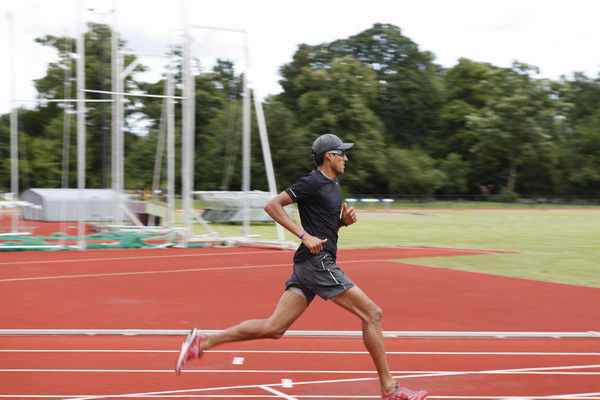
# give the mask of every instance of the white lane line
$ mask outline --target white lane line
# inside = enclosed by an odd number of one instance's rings
[[[456,355],[479,356],[495,355],[518,356],[600,356],[600,352],[596,353],[594,352],[444,352],[394,351],[387,351],[386,355]],[[179,353],[181,350],[117,349],[0,349],[0,353],[13,353],[28,352],[37,353],[41,352],[52,353],[152,353]],[[260,354],[321,354],[344,355],[367,355],[367,351],[324,351],[314,350],[310,351],[302,350],[209,350],[205,353],[237,353]]]
[[[0,262],[0,266],[5,265],[34,264],[44,264],[59,263],[61,264],[66,263],[108,261],[133,260],[144,259],[154,259],[169,258],[167,259],[190,257],[204,257],[246,255],[280,253],[282,250],[272,250],[268,251],[244,252],[234,252],[220,253],[216,252],[212,253],[184,254],[157,255],[151,256],[139,256],[117,257],[77,259],[47,260]]]
[[[15,261],[11,262],[0,262],[0,266],[4,265],[37,264],[65,263],[115,261],[146,259],[158,259],[165,258],[169,259],[191,257],[212,257],[262,254],[270,254],[281,253],[281,250],[265,250],[263,251],[237,252],[220,252],[204,253],[157,255],[134,256],[120,257],[70,259],[50,260]],[[393,249],[397,250],[402,248],[381,248],[381,250]],[[389,261],[396,258],[392,257],[380,261]],[[464,250],[462,251],[483,252],[479,250]],[[416,247],[416,249],[429,250],[426,248],[420,248]],[[430,248],[435,251],[438,248]],[[408,249],[413,249],[410,247],[405,247]],[[372,260],[364,260],[368,262]],[[157,251],[161,251],[159,248]]]
[[[400,247],[397,249],[420,250],[445,251],[466,252],[480,254],[495,254],[499,255],[506,254],[516,254],[515,252],[507,251],[482,250],[472,249],[453,248],[439,247],[431,248],[427,247],[409,246],[404,247]],[[433,257],[432,255],[427,257],[407,257],[406,259],[424,258]],[[438,255],[434,257],[439,257]]]
[[[111,276],[145,275],[174,273],[191,272],[222,270],[244,269],[261,268],[268,268],[289,266],[289,264],[274,264],[270,265],[239,266],[223,267],[212,267],[188,269],[166,270],[144,271],[131,272],[111,273],[89,274],[73,275],[51,276],[47,276],[23,278],[18,278],[0,279],[0,282],[27,281],[38,280],[63,279],[76,278],[106,277]]]
[[[483,374],[486,375],[600,375],[600,371],[565,371],[568,370],[574,370],[594,368],[600,368],[600,365],[580,365],[576,366],[544,367],[494,370],[448,371],[441,371],[429,370],[425,371],[397,370],[391,371],[392,374],[414,374],[419,377],[430,376],[455,375]],[[198,369],[188,369],[183,373],[201,373],[205,374],[216,373],[222,374],[229,373],[239,374],[244,373],[250,374],[254,373],[263,374],[272,373],[279,374],[283,373],[294,374],[376,374],[375,370],[245,370],[241,369],[229,370],[224,370],[216,369],[212,370]],[[0,369],[0,373],[5,372],[46,372],[105,373],[173,373],[173,369],[69,369],[65,368],[47,369]]]
[[[73,275],[47,276],[20,278],[14,278],[0,279],[0,282],[29,281],[36,280],[62,279],[99,277],[116,276],[138,275],[161,274],[191,272],[240,269],[264,268],[283,267],[289,267],[291,263],[287,263],[283,264],[257,265],[229,266],[231,267],[211,267],[187,269],[167,270],[145,271],[110,273],[89,274]],[[390,260],[380,259],[375,259],[371,260],[363,260],[345,261],[344,264],[364,262],[366,263],[379,262],[385,262]]]
[[[290,396],[284,393],[274,389],[268,386],[264,386],[260,385],[262,386],[257,386],[260,388],[266,391],[267,391],[287,400],[298,400],[297,398]]]
[[[159,392],[135,393],[116,395],[93,396],[74,398],[66,398],[63,400],[88,400],[121,397],[139,397],[151,395],[163,395],[179,393],[185,393],[189,394],[193,393],[211,391],[235,389],[255,388],[260,385],[245,385],[243,386],[236,386],[180,390]],[[397,379],[458,375],[481,374],[491,374],[495,372],[507,372],[511,371],[518,372],[526,370],[535,370],[535,368],[527,368],[525,369],[503,370],[471,371],[444,373],[431,373],[416,375],[407,375],[393,376]],[[375,380],[379,378],[373,377],[356,378],[329,380],[294,382],[295,385],[305,385],[331,383],[342,383]],[[503,396],[478,397],[472,396],[437,396],[437,398],[460,399],[465,399],[469,398],[476,399],[498,399]],[[586,368],[599,367],[596,365],[585,365],[587,366],[555,367],[558,368]],[[259,386],[280,387],[281,383],[275,384],[261,385]],[[583,400],[585,397],[576,397],[576,399]],[[523,397],[514,397],[514,399],[523,399]],[[537,369],[549,369],[543,367]],[[434,395],[429,398],[436,398]],[[371,395],[367,398],[373,398]]]
[[[544,398],[549,399],[554,399],[559,398],[570,397],[578,399],[585,398],[591,398],[588,396],[596,396],[600,395],[600,392],[593,392],[591,393],[570,394],[560,395],[553,395],[547,396]]]
[[[600,400],[600,397],[578,396],[580,395],[568,396],[508,396],[456,396],[428,396],[428,399],[444,399],[479,400],[543,400],[551,399],[556,400]],[[185,395],[137,395],[121,396],[121,398],[129,398],[127,397],[150,399],[155,398],[159,399],[166,398],[226,398],[257,398],[261,399],[270,398],[276,398],[279,396],[271,395],[198,395],[189,394]],[[58,398],[66,400],[79,400],[74,397],[83,397],[93,399],[106,398],[119,396],[105,396],[91,395],[87,396],[77,395],[0,395],[0,398],[34,398],[38,399],[45,398]],[[300,395],[295,398],[299,399],[378,399],[378,396],[354,395],[346,395],[342,396],[338,395]]]

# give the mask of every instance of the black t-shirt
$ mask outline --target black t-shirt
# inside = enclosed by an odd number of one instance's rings
[[[308,233],[316,237],[327,240],[323,245],[323,249],[331,254],[335,260],[336,256],[338,233],[342,208],[342,192],[337,178],[329,179],[318,170],[313,170],[301,178],[291,186],[285,190],[294,202],[297,202],[302,226]],[[294,262],[300,262],[306,260],[312,255],[306,246],[301,243],[294,256]]]

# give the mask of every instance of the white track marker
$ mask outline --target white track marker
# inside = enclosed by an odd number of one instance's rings
[[[268,386],[257,386],[264,390],[272,393],[278,396],[287,400],[298,400],[297,398],[290,396],[284,393],[272,388]]]
[[[232,364],[235,365],[243,365],[245,360],[244,357],[234,357],[232,361]]]
[[[534,400],[530,398],[518,397],[512,397],[510,398],[501,398],[497,400]]]
[[[284,388],[293,388],[293,380],[291,379],[281,379],[281,386]]]

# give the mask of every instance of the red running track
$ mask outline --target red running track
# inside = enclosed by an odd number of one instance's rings
[[[201,249],[124,250],[40,253],[3,253],[0,262],[0,311],[2,329],[188,329],[194,325],[202,329],[223,329],[246,318],[265,317],[271,313],[289,275],[292,252],[247,248],[207,248]],[[285,338],[281,340],[231,344],[220,348],[178,379],[171,371],[181,337],[0,337],[0,395],[55,395],[74,396],[158,392],[194,389],[202,391],[178,393],[184,395],[259,396],[281,398],[301,398],[308,395],[329,396],[376,396],[377,388],[373,368],[359,339]],[[415,248],[340,250],[339,264],[384,310],[384,329],[408,331],[579,331],[598,330],[600,293],[598,289],[533,281],[428,267],[389,261],[422,257],[477,254],[483,253],[469,250]],[[409,386],[425,387],[435,396],[537,396],[576,393],[594,393],[600,398],[600,339],[495,340],[473,339],[391,339],[387,341],[388,351],[403,353],[389,355],[391,367]],[[353,316],[324,301],[317,300],[291,329],[306,330],[360,330],[360,323]],[[293,388],[274,387],[284,378],[296,382]],[[232,357],[245,357],[244,365],[232,365]],[[99,350],[148,350],[143,352],[93,352]],[[232,386],[249,386],[244,388],[211,390]],[[289,353],[302,350],[316,353]]]

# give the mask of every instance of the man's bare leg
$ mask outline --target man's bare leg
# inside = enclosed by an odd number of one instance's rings
[[[384,340],[381,327],[382,311],[361,289],[355,286],[339,295],[332,301],[358,316],[362,321],[363,342],[365,346],[372,358],[378,373],[383,394],[387,395],[393,392],[397,384],[392,375],[389,369],[385,352]]]
[[[307,300],[302,296],[290,290],[286,290],[279,301],[272,316],[267,319],[259,319],[247,320],[220,333],[208,336],[201,342],[201,349],[206,350],[218,345],[230,342],[266,338],[278,339],[282,336],[296,319],[305,311],[308,306]]]

